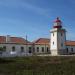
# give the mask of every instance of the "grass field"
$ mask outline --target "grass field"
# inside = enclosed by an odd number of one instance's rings
[[[20,57],[10,58],[1,58],[0,61],[0,75],[75,75],[75,57],[73,56],[71,57],[22,57],[18,58]]]

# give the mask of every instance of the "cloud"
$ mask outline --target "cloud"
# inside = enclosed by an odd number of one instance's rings
[[[0,0],[0,6],[6,7],[9,8],[15,8],[13,9],[17,8],[16,9],[22,8],[24,10],[29,10],[40,15],[47,16],[48,18],[49,14],[49,9],[42,8],[33,4],[27,2],[22,0]]]
[[[22,3],[21,6],[21,7],[25,9],[26,8],[35,12],[41,15],[48,15],[46,14],[50,11],[47,9],[35,6],[31,4],[29,4],[25,2],[26,3]]]

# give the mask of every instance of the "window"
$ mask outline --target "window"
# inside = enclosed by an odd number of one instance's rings
[[[54,41],[53,44],[54,46]]]
[[[49,52],[48,46],[47,48],[47,52]]]
[[[44,47],[42,47],[42,52],[44,52]]]
[[[39,47],[37,47],[37,52],[39,52]]]
[[[29,53],[33,52],[31,51],[31,47],[29,47]]]
[[[63,47],[63,43],[61,43],[61,47]]]
[[[53,35],[54,37],[54,32]]]
[[[73,52],[73,48],[71,48],[71,52]]]
[[[31,50],[31,47],[29,47],[29,50]]]
[[[3,50],[6,51],[6,46],[3,46]]]
[[[15,47],[13,45],[12,49],[13,53],[15,51]]]
[[[68,47],[67,49],[67,54],[68,52]]]
[[[62,36],[63,36],[62,32],[61,35]]]
[[[21,47],[21,52],[24,52],[24,47]]]

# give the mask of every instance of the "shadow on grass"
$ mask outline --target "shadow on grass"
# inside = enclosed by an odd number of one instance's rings
[[[15,61],[11,59],[1,58],[0,59],[0,65],[2,62],[2,64],[6,63],[4,64],[15,62]]]

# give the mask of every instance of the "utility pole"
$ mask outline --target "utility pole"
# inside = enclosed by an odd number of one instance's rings
[[[26,56],[28,52],[27,49],[28,51],[27,46],[27,34],[26,37]]]

